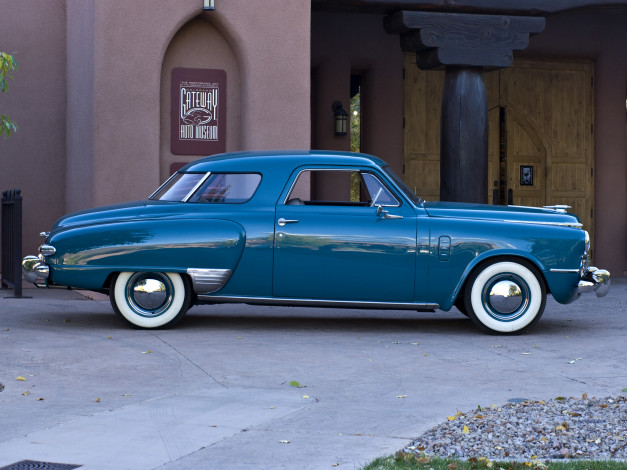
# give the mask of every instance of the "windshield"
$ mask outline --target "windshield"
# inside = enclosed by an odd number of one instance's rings
[[[404,183],[400,177],[399,178],[388,165],[382,167],[386,173],[396,184],[402,191],[406,197],[408,197],[414,204],[418,205],[424,202],[424,199],[417,195]]]

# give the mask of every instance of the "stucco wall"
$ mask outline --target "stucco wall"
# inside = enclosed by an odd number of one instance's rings
[[[348,112],[350,101],[350,73],[362,74],[361,116],[362,120],[362,151],[379,156],[390,163],[399,174],[402,170],[403,148],[403,92],[402,77],[403,57],[398,37],[386,34],[383,28],[383,15],[314,13],[312,19],[312,67],[314,79],[314,87],[312,91],[314,113],[313,146],[320,149],[350,150],[350,136],[335,136],[332,105],[335,100],[340,100]]]
[[[222,33],[238,57],[241,76],[241,102],[246,104],[246,111],[242,116],[241,148],[309,148],[310,123],[308,119],[309,95],[309,0],[271,0],[264,3],[264,8],[253,8],[247,0],[233,0],[217,3],[215,12],[202,13],[202,2],[194,0],[155,3],[151,0],[135,0],[132,4],[119,0],[99,0],[95,2],[94,91],[93,205],[97,205],[145,197],[162,181],[159,169],[160,117],[162,112],[160,100],[162,61],[171,40],[183,25],[199,15],[211,15],[210,20]]]
[[[18,62],[18,69],[14,74],[14,79],[9,81],[9,91],[0,94],[0,113],[9,115],[19,126],[19,130],[9,138],[0,137],[0,190],[18,188],[22,189],[23,205],[24,248],[33,250],[41,243],[39,232],[50,228],[56,217],[65,211],[65,135],[66,73],[65,2],[61,0],[42,1],[36,0],[2,1],[0,5],[0,50],[14,54]]]
[[[9,93],[0,96],[0,110],[12,116],[21,127],[10,140],[0,139],[0,189],[21,188],[25,197],[24,251],[31,254],[39,244],[38,231],[49,229],[55,219],[67,212],[100,205],[143,198],[150,194],[163,178],[159,167],[162,114],[170,112],[162,109],[161,96],[163,60],[173,38],[186,24],[201,16],[220,33],[230,49],[242,78],[235,84],[231,110],[238,122],[227,149],[310,148],[310,0],[267,0],[261,9],[247,0],[216,1],[216,11],[203,12],[201,0],[180,0],[173,2],[146,0],[123,1],[119,0],[25,0],[18,2],[2,1],[0,20],[0,49],[15,53],[20,64]],[[185,65],[185,60],[174,56],[170,58],[172,66]]]
[[[242,91],[239,68],[237,57],[227,40],[212,23],[212,14],[206,14],[192,20],[179,30],[169,46],[165,56],[161,73],[161,125],[160,148],[160,176],[162,180],[170,176],[172,164],[189,162],[199,157],[198,155],[174,155],[171,151],[171,93],[172,71],[176,67],[225,70],[227,79],[226,100],[226,152],[241,149],[241,126],[242,106],[241,99]]]

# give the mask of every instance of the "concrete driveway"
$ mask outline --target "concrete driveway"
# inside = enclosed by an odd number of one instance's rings
[[[543,318],[535,329],[521,336],[492,336],[481,333],[459,312],[414,313],[410,312],[258,307],[235,305],[193,307],[182,324],[173,330],[149,331],[131,329],[117,319],[106,300],[89,300],[74,291],[26,289],[32,299],[0,299],[0,467],[24,460],[82,465],[83,469],[319,469],[334,468],[357,469],[380,455],[394,453],[413,438],[455,413],[519,398],[550,399],[559,396],[617,396],[627,385],[627,282],[616,280],[605,299],[589,295],[566,307],[549,298]],[[290,385],[292,380],[301,383],[301,389]]]

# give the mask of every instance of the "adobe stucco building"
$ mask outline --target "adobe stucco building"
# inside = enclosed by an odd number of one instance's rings
[[[506,1],[502,0],[427,1],[394,0],[215,0],[215,10],[203,11],[203,0],[49,0],[0,0],[0,50],[14,54],[20,64],[8,91],[0,96],[0,111],[16,120],[20,130],[9,139],[0,139],[0,189],[21,188],[24,199],[24,252],[32,252],[39,244],[38,232],[48,230],[58,216],[73,210],[146,197],[180,164],[219,150],[311,148],[350,150],[350,136],[335,135],[332,103],[339,100],[347,110],[352,95],[359,91],[361,118],[361,150],[385,158],[420,195],[432,200],[440,197],[440,118],[445,64],[428,71],[416,67],[416,50],[400,38],[408,31],[390,28],[387,17],[403,10],[452,15],[488,15],[511,24],[519,17],[539,19],[543,27],[526,31],[529,41],[512,49],[514,60],[511,66],[482,66],[489,126],[487,180],[479,182],[488,202],[537,205],[570,204],[594,236],[595,262],[618,276],[627,275],[627,0]],[[176,149],[172,141],[185,137],[172,131],[181,101],[180,89],[192,90],[202,82],[219,88],[221,123],[209,152]],[[193,79],[190,69],[219,71],[224,81]],[[508,37],[495,35],[493,41],[506,41]]]

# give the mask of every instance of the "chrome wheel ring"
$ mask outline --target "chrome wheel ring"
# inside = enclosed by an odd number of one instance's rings
[[[172,284],[168,277],[157,273],[136,273],[129,278],[126,284],[125,293],[126,301],[129,307],[138,315],[145,317],[157,317],[166,312],[172,303],[174,294],[174,289]]]

